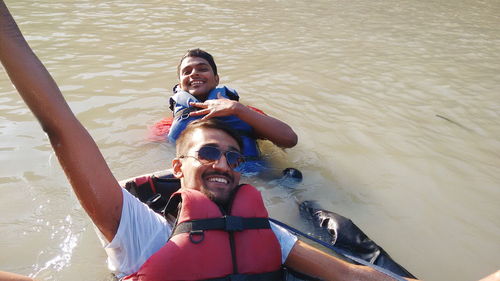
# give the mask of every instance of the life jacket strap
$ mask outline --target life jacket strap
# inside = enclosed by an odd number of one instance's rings
[[[234,274],[221,278],[206,279],[205,281],[271,281],[284,280],[283,277],[283,272],[282,270],[279,270],[271,272],[256,274]]]
[[[188,221],[180,223],[176,226],[173,232],[172,236],[182,233],[191,233],[193,232],[200,233],[200,231],[209,230],[222,230],[230,232],[241,231],[251,229],[270,229],[270,224],[268,218],[246,218],[235,216],[225,216],[220,218],[214,218],[195,220]]]

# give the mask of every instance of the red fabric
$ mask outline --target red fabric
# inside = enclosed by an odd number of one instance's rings
[[[173,117],[165,117],[165,118],[157,122],[152,126],[149,127],[149,134],[148,139],[152,140],[153,141],[165,141],[166,137],[168,134],[171,127],[173,121]]]
[[[150,185],[151,189],[155,195],[157,193],[155,184],[154,183],[152,177],[148,177],[148,181]]]
[[[150,181],[150,176],[140,176],[142,177],[138,177],[134,179],[134,183],[135,182],[137,186],[139,186],[149,181]]]
[[[217,230],[204,231],[204,238],[202,242],[197,244],[193,243],[189,240],[189,233],[179,234],[171,238],[167,244],[147,260],[138,272],[124,279],[129,280],[159,281],[166,280],[196,280],[223,277],[233,273],[231,252],[228,232]],[[271,229],[254,229],[234,233],[239,274],[246,274],[270,272],[279,270],[281,265],[281,252],[279,243]],[[199,191],[190,189],[178,192],[182,197],[182,206],[179,216],[179,222],[198,219],[218,217],[222,216],[218,206]],[[267,211],[264,206],[260,192],[250,185],[243,185],[237,193],[233,205],[231,215],[236,215],[244,217],[267,217]]]
[[[259,113],[267,116],[267,114],[266,114],[261,110],[255,107],[250,106],[246,106],[249,108]]]

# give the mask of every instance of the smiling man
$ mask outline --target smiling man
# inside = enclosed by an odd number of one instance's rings
[[[181,179],[181,185],[185,188],[190,188],[199,190],[207,196],[213,201],[222,204],[226,204],[232,192],[239,183],[240,174],[234,170],[244,161],[240,151],[242,144],[241,140],[228,128],[216,121],[204,123],[194,123],[189,130],[185,130],[179,139],[176,151],[178,157],[173,160],[173,171],[175,176]],[[217,161],[213,166],[207,165],[211,163],[210,156],[214,157],[222,152],[225,155],[226,161]],[[221,128],[225,133],[227,134],[221,134]],[[200,158],[200,155],[205,157]],[[239,142],[236,141],[237,137]]]
[[[281,280],[281,265],[286,259],[297,239],[284,230],[268,222],[266,210],[259,192],[252,186],[239,184],[240,176],[238,168],[243,162],[244,157],[241,153],[242,142],[238,134],[219,120],[211,119],[191,123],[182,133],[177,143],[177,156],[172,162],[173,174],[181,180],[181,190],[172,196],[165,210],[165,216],[174,215],[176,219],[175,225],[165,224],[166,219],[157,220],[158,215],[127,193],[123,194],[123,210],[119,230],[109,245],[104,241],[111,262],[116,261],[112,268],[121,268],[119,275],[134,273],[124,279],[129,280],[198,280],[244,275],[251,280]],[[136,264],[130,268],[124,264],[125,260],[135,260]],[[148,251],[148,255],[132,255],[144,251]],[[130,253],[129,257],[123,257],[123,252]],[[126,225],[134,229],[127,229]],[[141,218],[140,222],[135,220]]]
[[[181,179],[182,188],[170,201],[164,213],[176,216],[176,224],[172,225],[121,187],[113,175],[93,139],[71,111],[54,80],[28,45],[3,1],[0,0],[0,59],[16,88],[47,134],[60,163],[79,201],[98,229],[108,256],[109,267],[121,278],[127,275],[129,280],[282,280],[281,268],[282,264],[298,271],[327,280],[392,280],[388,276],[368,268],[351,264],[323,253],[299,241],[283,229],[269,223],[260,193],[251,185],[240,185],[238,168],[242,162],[242,144],[237,134],[214,121],[201,122],[188,127],[178,143],[177,156],[172,162],[175,176]]]
[[[199,49],[195,49],[187,52],[182,58],[178,67],[178,71],[179,85],[181,89],[189,93],[201,101],[206,101],[209,92],[219,84],[219,76],[217,72],[217,68],[212,56],[208,53]]]

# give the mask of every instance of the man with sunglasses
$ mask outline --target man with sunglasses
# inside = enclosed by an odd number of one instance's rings
[[[207,279],[215,277],[223,277],[236,272],[229,270],[232,264],[230,250],[248,248],[244,255],[236,254],[236,262],[240,265],[236,271],[244,274],[248,268],[262,267],[266,268],[261,272],[251,280],[281,280],[280,266],[296,241],[295,237],[278,227],[269,225],[269,221],[257,221],[257,232],[242,234],[234,233],[235,248],[229,246],[228,236],[220,231],[211,231],[220,221],[204,221],[204,219],[220,219],[224,213],[237,221],[242,214],[249,216],[262,213],[267,217],[260,194],[252,187],[247,185],[239,186],[240,174],[237,167],[245,161],[240,151],[242,147],[241,138],[230,128],[216,118],[204,121],[196,121],[186,127],[177,141],[176,152],[177,156],[172,162],[173,174],[181,180],[181,189],[178,195],[171,198],[165,210],[166,214],[177,211],[180,197],[182,202],[174,229],[170,224],[156,221],[157,214],[146,208],[128,193],[123,193],[124,207],[119,229],[113,240],[106,250],[111,260],[118,261],[114,267],[121,268],[124,260],[136,260],[137,264],[132,268],[126,268],[122,273],[135,272],[128,279],[158,280],[158,276],[170,275],[173,280],[187,280],[195,276],[200,279]],[[147,255],[123,258],[121,249],[128,249],[127,253],[138,252],[137,248],[148,251]],[[127,230],[122,231],[122,226],[135,226],[134,218],[141,218],[141,228],[133,231]],[[206,223],[208,228],[195,229],[188,224],[194,219],[197,224]],[[189,227],[189,233],[178,233],[182,227]],[[203,214],[202,218],[192,215],[200,212]],[[249,223],[243,218],[242,224]],[[199,262],[187,262],[193,259]],[[242,241],[241,235],[246,236]],[[209,251],[212,247],[217,250]],[[232,224],[226,220],[227,225]]]
[[[159,268],[163,266],[162,257],[178,250],[175,244],[166,242],[173,230],[165,218],[155,213],[121,187],[111,172],[94,141],[71,111],[54,80],[28,45],[3,1],[0,0],[0,59],[16,88],[47,134],[54,150],[81,204],[96,226],[105,245],[110,268],[121,277],[136,272],[143,266],[150,265],[160,260]],[[253,186],[239,186],[240,175],[236,169],[241,162],[240,152],[242,147],[238,139],[227,130],[208,123],[200,123],[184,133],[178,141],[177,156],[172,163],[175,176],[181,179],[183,201],[178,216],[182,218],[196,216],[192,212],[204,215],[209,208],[216,212],[219,206],[235,208],[227,219],[230,230],[244,236],[252,230],[261,231],[264,244],[239,242],[230,238],[225,245],[232,243],[253,253],[262,253],[259,248],[264,249],[264,253],[247,258],[245,268],[250,268],[257,263],[261,265],[272,264],[271,269],[275,269],[276,261],[298,271],[327,280],[392,280],[387,276],[368,268],[350,264],[321,252],[301,242],[279,227],[261,223],[266,216],[265,207],[255,205],[263,202]],[[216,255],[220,248],[207,248],[202,256],[196,256],[196,251],[177,252],[190,255],[190,265],[199,272],[181,272],[184,277],[168,276],[179,271],[175,266],[160,278],[165,280],[208,279],[196,274],[213,269],[207,263],[231,268],[235,260],[224,261]],[[223,245],[208,243],[212,238],[220,239],[219,235],[208,234],[222,231],[204,231],[192,230],[180,235],[188,236],[191,243],[186,245]],[[258,210],[259,216],[251,215],[246,219],[235,218],[233,211],[247,213]],[[251,241],[259,240],[259,235],[248,235]],[[236,196],[239,203],[227,204]],[[135,275],[130,279],[145,280],[141,276]],[[245,205],[247,196],[251,197],[251,204]],[[257,273],[270,271],[257,268]],[[239,256],[238,249],[230,248]],[[261,280],[274,280],[261,276]],[[191,229],[196,228],[192,222]],[[165,246],[167,250],[159,250]],[[234,265],[234,271],[239,269]]]

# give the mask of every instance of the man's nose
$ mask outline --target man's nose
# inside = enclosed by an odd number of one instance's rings
[[[225,154],[222,154],[220,158],[213,163],[213,168],[216,169],[220,170],[227,171],[231,170],[230,166],[228,165],[227,160]]]
[[[189,76],[196,76],[200,74],[201,72],[201,71],[195,68],[195,70],[194,68],[191,72],[191,75]]]

